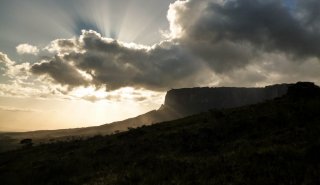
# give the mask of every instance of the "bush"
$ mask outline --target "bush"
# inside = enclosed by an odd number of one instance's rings
[[[21,144],[25,147],[29,147],[33,146],[33,144],[32,139],[26,138],[28,139],[24,139],[20,141],[20,145]]]

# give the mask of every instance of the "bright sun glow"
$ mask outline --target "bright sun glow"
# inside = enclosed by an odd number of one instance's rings
[[[72,91],[70,94],[78,98],[82,98],[88,96],[94,96],[98,98],[103,98],[107,96],[107,91],[106,93],[105,89],[95,89],[95,87],[91,86],[89,87],[80,87]]]
[[[161,93],[148,90],[140,89],[136,89],[132,87],[126,87],[113,91],[108,91],[107,92],[105,88],[96,89],[93,85],[88,87],[80,87],[76,88],[68,94],[74,99],[79,99],[88,100],[92,102],[104,101],[108,101],[109,103],[116,102],[135,102],[137,101],[141,103],[147,101],[154,100],[155,98],[160,101],[157,101],[157,104],[160,104],[163,100],[164,93]]]

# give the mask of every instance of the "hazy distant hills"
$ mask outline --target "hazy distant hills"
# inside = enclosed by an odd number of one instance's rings
[[[174,89],[167,92],[164,104],[158,110],[154,110],[134,118],[94,127],[81,128],[46,131],[40,131],[16,133],[8,133],[0,134],[0,152],[16,148],[20,146],[19,142],[21,139],[32,138],[35,144],[44,143],[60,140],[71,140],[80,137],[90,137],[96,135],[106,135],[128,130],[128,128],[135,128],[145,125],[149,125],[160,122],[172,120],[180,118],[212,109],[230,108],[253,104],[279,97],[285,94],[290,84],[281,84],[279,85],[274,85],[261,88],[245,88],[223,87],[211,88],[207,87],[201,88],[194,88]]]
[[[139,128],[113,135],[96,137],[86,140],[75,140],[67,142],[61,142],[33,147],[27,147],[23,149],[0,154],[0,176],[1,184],[108,184],[116,185],[133,184],[147,185],[154,184],[165,185],[176,184],[191,185],[228,184],[265,185],[276,184],[307,185],[320,184],[320,92],[320,88],[311,83],[300,83],[288,86],[287,94],[279,98],[253,105],[219,110],[215,109],[181,119]]]

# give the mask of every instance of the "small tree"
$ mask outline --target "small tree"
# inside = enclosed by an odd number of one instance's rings
[[[120,133],[120,130],[116,130],[115,129],[114,134],[116,134]]]
[[[33,144],[32,139],[26,138],[28,139],[24,139],[20,141],[20,145],[21,144],[25,147],[31,147]]]

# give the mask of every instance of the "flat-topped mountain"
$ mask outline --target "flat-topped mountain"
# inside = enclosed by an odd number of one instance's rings
[[[164,108],[169,108],[175,110],[183,115],[193,114],[205,111],[211,109],[215,109],[230,108],[253,104],[262,102],[266,100],[270,100],[275,98],[280,97],[287,93],[288,88],[291,84],[281,84],[277,85],[267,86],[263,88],[249,88],[227,87],[217,87],[211,88],[207,87],[199,88],[192,88],[174,89],[167,92],[165,99]]]

